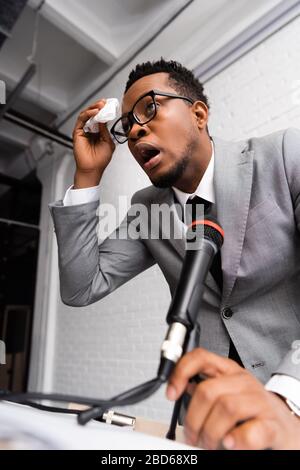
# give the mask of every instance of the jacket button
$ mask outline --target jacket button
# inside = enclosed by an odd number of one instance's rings
[[[227,320],[228,319],[230,319],[233,315],[233,311],[228,307],[227,307],[222,310],[222,317]]]

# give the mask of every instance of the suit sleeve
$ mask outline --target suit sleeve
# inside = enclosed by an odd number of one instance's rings
[[[283,139],[282,150],[286,174],[294,207],[295,220],[299,233],[300,231],[300,130],[291,128],[284,133]],[[286,355],[274,373],[286,375],[300,380],[300,348],[299,350],[300,341],[295,341],[291,346],[290,350]]]
[[[154,259],[143,242],[140,238],[132,238],[128,236],[128,225],[132,219],[128,215],[114,232],[99,245],[97,231],[98,218],[96,214],[99,202],[93,202],[65,207],[60,201],[49,205],[54,224],[58,246],[60,289],[62,301],[68,306],[84,306],[94,303],[110,293],[123,284],[155,263]]]

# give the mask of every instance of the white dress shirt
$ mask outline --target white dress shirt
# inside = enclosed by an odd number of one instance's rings
[[[288,405],[296,415],[300,417],[300,381],[293,377],[282,374],[274,374],[264,387],[268,390],[280,395],[285,398]],[[188,199],[198,196],[212,203],[215,203],[215,194],[213,181],[214,171],[214,146],[212,141],[212,153],[210,161],[204,174],[195,192],[193,193],[186,193],[174,187],[172,187],[178,201],[182,206],[183,210]],[[67,191],[63,200],[64,206],[82,204],[97,201],[100,197],[100,185],[93,187],[74,190],[72,185]]]
[[[79,189],[73,189],[73,185],[68,188],[64,197],[63,202],[63,206],[69,206],[83,204],[99,200],[100,196],[100,185],[92,187]]]

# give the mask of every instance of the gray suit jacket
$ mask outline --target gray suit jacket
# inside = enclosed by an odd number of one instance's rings
[[[196,328],[196,340],[201,346],[224,356],[228,356],[230,336],[245,366],[264,382],[275,372],[283,373],[300,379],[300,362],[296,347],[300,343],[300,312],[300,132],[296,128],[266,136],[236,143],[229,143],[213,137],[215,154],[214,183],[215,187],[217,216],[225,232],[225,240],[222,248],[223,292],[220,292],[210,273],[207,279]],[[98,245],[96,230],[98,219],[96,215],[98,202],[65,207],[59,202],[50,205],[58,241],[61,294],[63,302],[72,306],[83,306],[98,301],[124,283],[155,263],[159,265],[173,294],[177,284],[185,252],[185,244],[183,239],[143,239],[142,233],[147,224],[147,219],[140,225],[141,235],[138,239],[116,239],[108,238]],[[173,205],[174,201],[173,189],[158,189],[152,186],[135,193],[132,202],[144,203],[149,209],[152,203]],[[128,216],[116,231],[118,235],[127,232]],[[182,223],[175,209],[174,221],[175,229],[182,230]],[[229,307],[234,314],[228,319],[224,314],[224,309]],[[159,227],[163,235],[165,228]]]

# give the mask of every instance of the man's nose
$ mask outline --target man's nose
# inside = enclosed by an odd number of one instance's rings
[[[147,125],[141,125],[135,122],[132,127],[129,134],[128,139],[133,140],[139,139],[140,138],[148,134],[149,132]]]

